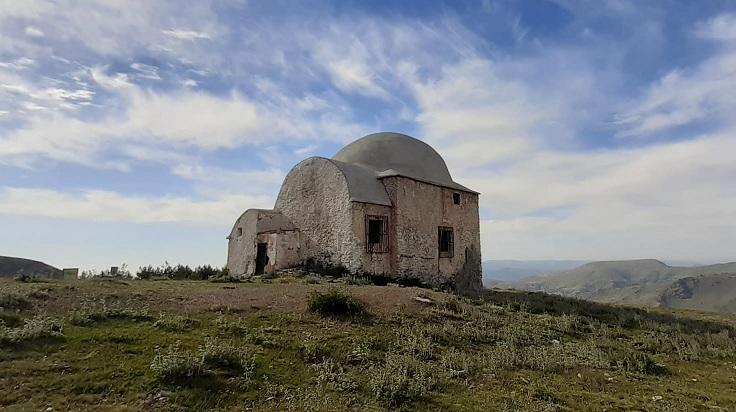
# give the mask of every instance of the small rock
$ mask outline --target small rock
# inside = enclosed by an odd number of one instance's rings
[[[652,396],[652,400],[656,402],[659,401],[663,400],[663,397],[658,395],[654,395],[656,396]]]
[[[417,296],[413,299],[419,302],[427,304],[431,304],[433,303],[432,299]]]
[[[560,342],[560,341],[556,339],[554,339],[553,338],[552,343],[556,345],[561,343]]]

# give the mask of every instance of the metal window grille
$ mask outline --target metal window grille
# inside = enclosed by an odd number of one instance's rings
[[[454,255],[454,233],[452,227],[444,227],[440,226],[438,229],[438,245],[439,257],[444,258],[452,258]]]
[[[366,215],[365,223],[366,241],[366,251],[369,253],[387,253],[389,250],[388,223],[388,216],[372,215]]]

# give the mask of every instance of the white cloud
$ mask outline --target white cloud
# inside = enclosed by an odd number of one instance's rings
[[[42,31],[36,27],[32,26],[27,26],[24,31],[27,36],[31,37],[40,38],[44,37],[44,35],[43,31]]]
[[[150,80],[161,80],[158,71],[158,67],[153,66],[141,63],[133,63],[129,66],[138,72],[138,77]]]
[[[162,30],[161,32],[166,35],[177,39],[184,40],[212,39],[210,35],[204,32],[200,32],[192,30],[176,29],[171,29],[167,30]]]
[[[736,14],[727,13],[718,15],[696,26],[695,32],[697,36],[704,38],[726,41],[731,41],[736,40]]]
[[[719,40],[722,47],[712,56],[691,69],[676,69],[667,73],[649,87],[642,96],[626,104],[617,117],[616,122],[623,130],[618,134],[623,137],[646,137],[673,130],[678,127],[694,123],[707,121],[712,124],[726,123],[735,124],[733,114],[736,110],[736,52],[735,44],[736,34],[736,15],[721,15],[698,25],[697,36]]]
[[[4,68],[12,70],[17,71],[23,70],[31,66],[36,64],[36,60],[26,57],[21,57],[8,62],[0,62],[0,68]]]
[[[270,196],[230,195],[218,198],[197,200],[187,197],[166,196],[162,197],[127,196],[107,191],[86,191],[78,193],[65,193],[48,189],[36,189],[12,187],[0,188],[0,215],[29,216],[109,222],[150,223],[155,222],[180,222],[224,225],[231,224],[234,216],[238,216],[246,208],[266,208],[272,206],[273,200]]]
[[[93,167],[109,167],[110,162],[104,160],[106,151],[123,144],[154,147],[166,146],[175,151],[183,151],[193,147],[210,150],[295,140],[338,140],[361,133],[357,126],[339,116],[313,109],[322,108],[311,103],[309,98],[291,98],[287,96],[276,96],[277,101],[255,100],[235,92],[227,96],[215,96],[202,91],[180,90],[163,94],[141,88],[132,83],[125,74],[107,75],[103,68],[92,68],[89,75],[98,85],[119,96],[125,108],[122,113],[114,112],[94,120],[85,120],[53,111],[47,115],[28,116],[25,125],[19,129],[6,132],[0,142],[0,162],[26,164],[37,158],[49,158],[62,161],[80,163]],[[68,100],[92,97],[88,91],[56,91],[46,94]],[[32,111],[48,108],[29,101],[24,109]]]

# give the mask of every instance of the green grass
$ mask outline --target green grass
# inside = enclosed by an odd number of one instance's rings
[[[718,315],[622,308],[536,294],[493,291],[473,300],[446,294],[391,287],[357,286],[341,290],[337,302],[351,302],[359,294],[363,309],[372,315],[362,322],[346,321],[344,308],[324,316],[308,310],[315,295],[304,293],[298,305],[289,309],[249,309],[248,302],[275,288],[277,300],[304,287],[324,295],[334,293],[325,286],[243,283],[231,291],[209,282],[132,282],[128,285],[86,281],[52,281],[43,285],[48,297],[42,300],[29,299],[23,309],[1,310],[0,344],[0,409],[12,411],[35,410],[235,410],[299,411],[464,410],[520,411],[733,410],[736,403],[736,336],[733,318]],[[401,310],[380,309],[384,291],[405,291]],[[27,297],[33,284],[0,283],[0,294]],[[412,307],[412,297],[424,292],[437,303]],[[238,310],[212,312],[213,301]],[[209,292],[216,298],[202,298]]]

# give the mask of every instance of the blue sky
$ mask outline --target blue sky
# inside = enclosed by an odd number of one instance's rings
[[[168,262],[224,264],[229,225],[247,207],[271,207],[284,176],[297,161],[312,155],[331,156],[344,144],[373,131],[398,131],[426,140],[445,157],[455,180],[480,192],[483,259],[601,259],[654,258],[708,262],[736,260],[736,33],[736,3],[729,1],[412,1],[197,1],[186,5],[173,1],[27,1],[0,1],[0,234],[0,254],[40,259],[59,266],[103,267],[126,262],[132,266]]]

